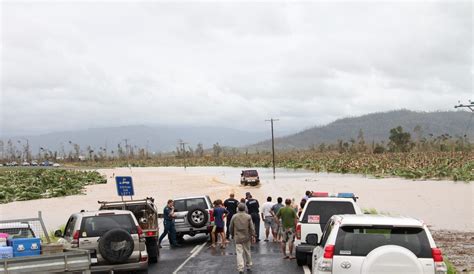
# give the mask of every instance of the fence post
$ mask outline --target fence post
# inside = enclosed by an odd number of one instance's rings
[[[50,237],[49,239],[49,234],[46,228],[42,218],[42,212],[40,211],[38,211],[38,217],[44,233],[46,239],[48,244],[52,243],[51,242]]]

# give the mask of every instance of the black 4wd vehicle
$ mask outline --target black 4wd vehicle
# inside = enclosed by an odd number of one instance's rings
[[[159,253],[158,243],[159,235],[158,214],[157,209],[154,203],[154,198],[148,197],[145,199],[140,200],[118,201],[97,201],[101,205],[99,210],[127,210],[133,213],[143,231],[143,235],[145,238],[146,248],[149,258],[149,263],[156,263],[158,259]]]
[[[260,183],[259,176],[257,170],[242,170],[241,175],[241,179],[240,181],[242,185],[246,186],[250,184],[251,186],[255,186],[259,184]]]

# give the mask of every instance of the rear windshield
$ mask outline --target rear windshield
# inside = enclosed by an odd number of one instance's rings
[[[30,229],[32,228],[2,228],[1,230],[0,228],[0,233],[7,233],[12,238],[33,238],[35,237],[33,231]]]
[[[243,172],[244,174],[244,176],[249,177],[256,177],[258,176],[258,172],[255,170],[247,170]]]
[[[335,255],[354,256],[365,256],[376,248],[386,245],[395,245],[404,247],[410,250],[419,258],[432,258],[431,249],[425,230],[423,228],[403,227],[361,227],[345,226],[340,228],[337,236],[335,250]]]
[[[106,232],[111,229],[120,228],[125,230],[131,234],[137,234],[137,229],[131,216],[127,214],[121,214],[119,215],[107,215],[86,217],[83,219],[81,229],[81,236],[85,231],[86,235],[82,237],[97,237],[102,236]]]
[[[199,207],[199,208],[208,209],[208,207],[204,198],[192,198],[194,199],[175,200],[174,202],[175,212],[178,212],[187,211],[192,208]]]
[[[304,223],[308,223],[308,215],[314,220],[314,216],[319,216],[315,219],[319,219],[319,223],[321,224],[321,227],[324,227],[329,220],[333,215],[346,214],[355,214],[355,210],[353,204],[350,202],[343,201],[339,202],[331,201],[312,201],[305,205],[306,209],[302,221]]]

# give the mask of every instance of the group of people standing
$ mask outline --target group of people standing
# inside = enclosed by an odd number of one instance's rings
[[[243,197],[239,202],[235,199],[234,194],[230,194],[229,198],[223,202],[220,200],[215,201],[214,217],[216,234],[221,235],[223,249],[228,243],[230,238],[234,239],[237,259],[237,268],[239,272],[243,272],[244,268],[251,269],[252,263],[250,248],[251,244],[260,241],[260,223],[263,219],[265,230],[265,237],[264,241],[269,242],[270,231],[273,238],[273,242],[280,242],[282,251],[284,255],[284,259],[296,259],[293,255],[296,227],[298,220],[298,216],[301,209],[294,203],[294,199],[286,199],[283,205],[283,197],[278,197],[276,203],[272,203],[272,197],[267,197],[267,201],[262,205],[262,210],[260,213],[260,206],[258,200],[254,199],[249,191],[244,199]],[[222,230],[225,217],[227,229],[225,239]],[[212,247],[216,246],[217,236],[213,236],[213,240]],[[286,253],[288,248],[289,254]]]
[[[252,266],[252,262],[250,250],[251,243],[260,242],[260,223],[263,219],[265,230],[265,242],[269,241],[270,231],[273,238],[273,242],[280,242],[285,259],[295,259],[293,253],[296,228],[298,217],[308,198],[312,196],[307,192],[300,204],[300,208],[295,203],[294,199],[286,199],[283,205],[283,197],[278,197],[276,203],[272,203],[272,197],[268,196],[266,201],[262,206],[262,210],[260,213],[260,206],[258,200],[252,197],[251,193],[247,191],[246,196],[238,201],[233,193],[224,202],[220,199],[214,201],[213,214],[213,221],[211,218],[211,238],[212,242],[211,247],[215,248],[220,237],[221,248],[226,248],[231,238],[234,240],[237,259],[237,267],[238,271],[243,273],[245,266],[249,271]],[[159,242],[168,234],[170,239],[171,246],[180,246],[176,241],[174,225],[173,219],[175,215],[174,210],[173,201],[169,200],[164,210],[164,220],[165,230],[160,237]],[[287,255],[287,246],[289,253]]]

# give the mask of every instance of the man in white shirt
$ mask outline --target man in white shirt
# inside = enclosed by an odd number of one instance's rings
[[[261,216],[264,221],[265,231],[265,237],[266,235],[265,241],[267,242],[269,241],[268,236],[269,238],[270,229],[271,227],[273,237],[273,241],[276,241],[277,237],[277,224],[271,212],[271,210],[274,204],[271,197],[267,197],[267,202],[264,203],[262,207],[262,211]]]

